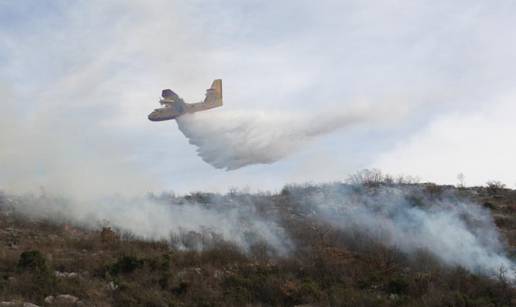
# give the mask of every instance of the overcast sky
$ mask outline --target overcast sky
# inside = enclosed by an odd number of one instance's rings
[[[182,193],[196,190],[225,191],[231,187],[276,190],[286,183],[343,180],[351,173],[364,168],[378,168],[388,173],[416,176],[425,181],[456,184],[458,173],[464,173],[466,185],[480,185],[489,180],[501,180],[513,188],[516,183],[516,119],[516,37],[516,1],[398,1],[306,1],[302,0],[270,1],[146,1],[0,0],[0,189],[19,190],[44,187],[59,190],[92,190],[113,193],[128,189],[132,191],[171,190]],[[366,101],[380,120],[332,132],[307,143],[295,153],[276,163],[250,166],[232,171],[218,170],[202,161],[173,121],[158,123],[149,122],[146,117],[158,104],[160,90],[171,87],[187,101],[201,101],[205,90],[214,78],[224,79],[224,107],[213,112],[249,111],[293,113],[313,116],[313,122],[326,110],[351,108]]]

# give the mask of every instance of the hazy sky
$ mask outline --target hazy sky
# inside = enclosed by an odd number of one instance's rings
[[[0,188],[21,190],[42,187],[62,190],[116,192],[122,191],[173,190],[179,192],[202,190],[224,191],[231,187],[249,187],[253,189],[279,189],[285,183],[341,180],[359,169],[376,167],[393,174],[405,174],[440,183],[457,183],[457,173],[464,173],[466,185],[483,184],[489,180],[500,180],[513,187],[516,182],[516,137],[516,89],[516,1],[365,1],[361,0],[335,1],[168,1],[34,0],[20,1],[0,0]],[[295,153],[273,164],[248,166],[234,171],[217,170],[202,161],[174,122],[151,123],[146,116],[156,107],[161,89],[172,88],[189,102],[203,99],[204,91],[215,78],[223,78],[225,106],[212,112],[247,111],[301,114],[314,121],[326,110],[353,108],[358,104],[372,105],[377,120],[327,134],[307,143]]]

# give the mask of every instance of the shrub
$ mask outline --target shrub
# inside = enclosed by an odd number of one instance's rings
[[[386,289],[389,293],[398,294],[402,295],[407,293],[408,292],[409,284],[408,280],[405,277],[401,276],[395,276],[389,281],[387,285],[387,289]]]
[[[490,181],[489,181],[486,183],[487,187],[487,192],[491,195],[495,195],[501,192],[505,189],[506,186],[502,182],[494,180]]]
[[[365,169],[349,176],[347,182],[352,185],[356,185],[360,186],[362,185],[370,187],[377,187],[384,184],[392,184],[393,182],[392,177],[383,174],[380,170],[376,169]]]
[[[106,243],[111,244],[115,242],[119,239],[119,236],[109,227],[103,227],[103,228],[100,234],[102,243]]]
[[[18,269],[23,272],[27,271],[31,272],[42,273],[48,272],[48,268],[46,260],[42,254],[36,250],[31,251],[26,251],[21,254],[17,266]]]
[[[137,269],[142,268],[144,263],[144,261],[132,256],[122,256],[114,263],[109,267],[109,272],[113,275],[117,275],[121,273],[123,274],[126,273],[131,273]]]
[[[17,282],[16,288],[26,297],[30,298],[34,298],[38,300],[51,293],[56,286],[56,279],[49,267],[45,258],[40,252],[36,250],[24,252],[21,254],[16,268],[22,273]]]

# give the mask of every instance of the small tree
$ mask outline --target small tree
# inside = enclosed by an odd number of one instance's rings
[[[354,185],[362,185],[366,186],[375,187],[379,186],[383,184],[392,184],[394,180],[390,176],[382,174],[381,170],[375,169],[365,169],[349,176],[347,180],[348,183]]]
[[[504,190],[506,186],[500,181],[495,180],[491,180],[486,183],[487,187],[487,191],[490,195],[494,195],[499,193],[503,191]]]
[[[26,293],[27,297],[40,298],[50,294],[56,285],[56,279],[45,258],[42,253],[36,250],[31,251],[26,251],[21,254],[17,266],[19,272],[28,276],[30,282],[26,282],[22,284],[23,290],[21,291]]]

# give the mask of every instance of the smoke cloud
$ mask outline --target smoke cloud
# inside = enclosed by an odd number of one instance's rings
[[[270,164],[282,159],[300,150],[303,146],[317,138],[340,129],[351,128],[378,117],[366,106],[355,106],[345,110],[335,110],[323,113],[317,112],[310,114],[291,114],[268,112],[243,112],[218,110],[184,115],[177,119],[178,127],[189,140],[190,144],[196,146],[198,154],[203,160],[216,168],[230,170],[234,170],[246,166],[256,164]]]
[[[101,227],[108,226],[141,239],[154,241],[165,240],[178,249],[201,250],[222,242],[233,243],[244,251],[249,251],[255,244],[266,244],[275,254],[286,255],[292,248],[291,243],[285,231],[279,224],[275,216],[265,217],[257,213],[257,204],[245,195],[230,197],[225,197],[218,195],[196,194],[200,201],[168,194],[135,198],[115,197],[100,199],[93,202],[79,201],[42,194],[38,196],[27,195],[23,196],[9,196],[4,202],[0,193],[0,207],[9,207],[16,213],[35,220],[44,220],[60,223],[67,223],[93,230]]]
[[[264,244],[272,254],[287,256],[308,244],[325,242],[306,242],[304,231],[314,232],[313,225],[324,225],[325,229],[340,230],[339,241],[330,244],[345,244],[349,249],[358,251],[378,244],[397,250],[411,258],[421,252],[428,253],[445,265],[453,267],[459,266],[475,273],[496,276],[503,269],[508,280],[516,281],[516,263],[507,255],[505,242],[499,233],[488,210],[474,203],[459,197],[452,191],[430,197],[422,186],[404,186],[382,187],[373,189],[343,184],[331,184],[320,186],[287,186],[281,195],[234,193],[224,195],[196,193],[181,198],[168,194],[134,198],[113,197],[92,202],[79,202],[43,195],[10,197],[8,201],[2,201],[0,196],[0,204],[10,204],[15,211],[31,218],[70,223],[91,229],[107,225],[146,240],[166,240],[178,249],[201,250],[223,242],[229,242],[248,252],[257,244]]]
[[[308,192],[301,188],[292,188],[289,192],[299,204],[315,214],[317,218],[334,226],[349,234],[358,233],[363,238],[369,239],[391,248],[395,248],[408,255],[413,255],[419,251],[427,251],[446,265],[463,267],[470,271],[495,276],[501,268],[506,270],[508,279],[516,280],[516,263],[507,256],[504,243],[488,210],[468,201],[462,200],[452,193],[447,193],[436,199],[429,199],[420,187],[382,187],[370,193],[365,189],[343,185],[327,185]]]
[[[81,117],[85,109],[75,109],[63,103],[56,108],[50,107],[46,108],[28,107],[22,104],[23,99],[13,93],[7,88],[0,88],[0,163],[2,175],[0,179],[0,189],[18,193],[33,192],[42,189],[55,194],[81,199],[96,199],[101,196],[110,195],[114,193],[139,194],[151,191],[153,185],[159,185],[158,180],[152,180],[136,165],[127,159],[127,147],[119,143],[106,132],[101,132],[98,120],[88,120]],[[47,101],[42,97],[36,95],[33,99],[37,101]]]

